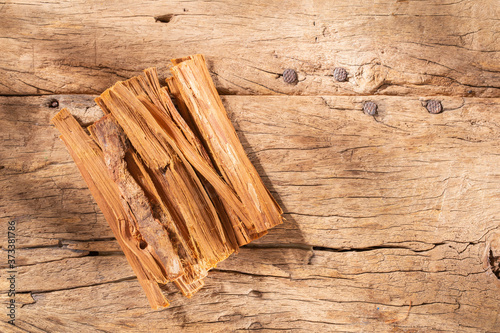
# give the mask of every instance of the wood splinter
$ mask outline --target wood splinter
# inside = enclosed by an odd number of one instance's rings
[[[167,80],[167,87],[161,87],[155,68],[145,69],[145,76],[137,76],[123,82],[118,82],[95,100],[106,115],[87,128],[88,135],[66,108],[62,109],[52,120],[110,226],[144,290],[152,308],[156,309],[170,305],[159,287],[172,281],[186,297],[191,297],[204,285],[203,280],[209,270],[244,245],[266,234],[268,229],[282,223],[282,210],[265,187],[257,172],[246,155],[215,88],[202,55],[172,60],[172,77]],[[175,97],[178,109],[174,105],[170,95]]]

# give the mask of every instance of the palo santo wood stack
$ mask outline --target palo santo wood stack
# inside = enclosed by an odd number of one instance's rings
[[[282,210],[267,190],[245,153],[214,86],[202,55],[173,60],[172,77],[167,80],[167,87],[161,87],[155,68],[144,70],[145,74],[114,85],[95,100],[106,115],[84,130],[66,109],[62,109],[52,120],[60,132],[61,136],[145,291],[153,309],[169,305],[159,286],[172,280],[185,296],[190,297],[203,286],[203,279],[209,270],[240,247],[265,234],[267,230],[282,222]],[[177,108],[171,100],[170,95],[175,97]]]

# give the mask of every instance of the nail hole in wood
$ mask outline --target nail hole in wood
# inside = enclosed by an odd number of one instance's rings
[[[248,295],[252,297],[262,298],[263,294],[259,291],[255,290],[251,290],[253,291],[250,291]]]
[[[57,99],[51,99],[48,104],[48,107],[51,108],[57,108],[59,105],[59,103]]]
[[[163,15],[157,16],[155,18],[155,22],[168,23],[171,21],[174,16],[173,14],[167,14]]]
[[[147,247],[147,243],[145,241],[141,241],[139,244],[140,249],[145,249]]]

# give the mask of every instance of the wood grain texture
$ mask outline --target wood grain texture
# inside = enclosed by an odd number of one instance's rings
[[[365,97],[251,97],[225,96],[224,102],[246,150],[268,187],[284,207],[288,224],[277,228],[258,243],[292,243],[341,248],[367,247],[388,244],[406,246],[419,250],[444,241],[466,242],[484,240],[485,234],[498,224],[497,207],[491,204],[499,195],[500,174],[497,167],[500,162],[499,146],[500,116],[498,99],[482,99],[442,98],[445,113],[430,116],[418,98],[376,97],[380,112],[376,117],[366,116],[361,110]],[[19,223],[27,223],[22,229],[20,243],[29,246],[47,246],[59,244],[60,240],[69,241],[106,239],[112,236],[54,128],[46,121],[57,111],[46,106],[51,99],[58,98],[61,107],[69,107],[79,119],[90,121],[92,106],[92,96],[48,96],[44,97],[3,97],[1,119],[5,145],[1,147],[3,208],[4,217],[16,217]],[[96,111],[95,120],[102,115]],[[34,112],[23,113],[27,108]]]
[[[123,256],[93,257],[62,260],[56,264],[21,267],[19,272],[31,276],[37,273],[52,282],[74,279],[74,284],[50,286],[40,278],[29,282],[20,283],[20,290],[25,296],[25,305],[19,309],[19,327],[29,332],[65,332],[70,331],[93,332],[111,332],[119,330],[125,332],[196,332],[203,331],[218,332],[255,330],[263,332],[277,330],[288,332],[297,331],[390,332],[495,332],[498,325],[499,293],[478,262],[482,245],[475,244],[460,254],[448,245],[443,245],[431,250],[418,252],[406,249],[377,249],[361,252],[335,252],[293,248],[247,248],[226,261],[207,278],[207,284],[194,298],[187,300],[171,290],[168,296],[175,305],[160,312],[151,312],[146,302],[139,302],[136,296],[142,292]]]
[[[47,107],[52,99],[58,99],[60,107],[69,107],[78,120],[89,123],[101,116],[88,95],[56,95],[32,97],[0,97],[0,123],[3,144],[0,148],[1,221],[16,219],[20,259],[17,301],[24,304],[18,311],[17,330],[1,322],[1,331],[11,332],[123,331],[221,332],[244,330],[269,331],[421,332],[436,331],[465,332],[495,332],[500,324],[500,283],[488,266],[488,247],[497,246],[500,235],[498,214],[500,146],[500,99],[484,98],[438,97],[446,110],[441,114],[431,116],[423,106],[426,97],[363,96],[282,97],[278,96],[224,96],[223,101],[245,149],[267,186],[285,210],[286,222],[220,265],[211,273],[203,290],[188,301],[171,288],[167,292],[174,305],[160,312],[151,312],[130,267],[112,239],[112,234],[49,120],[58,110]],[[372,118],[362,112],[362,103],[370,99],[379,105],[379,114]],[[2,249],[6,244],[6,230],[0,230]],[[6,290],[7,282],[1,279],[0,290]]]
[[[16,327],[7,324],[5,315],[0,313],[0,332],[254,332],[500,332],[500,281],[489,267],[490,255],[500,255],[499,203],[500,193],[500,48],[500,7],[497,0],[383,0],[372,2],[357,0],[282,2],[258,1],[74,1],[68,2],[19,0],[0,3],[0,95],[23,95],[0,98],[0,262],[0,304],[6,304],[6,221],[17,220],[18,289]],[[82,124],[89,124],[103,115],[92,99],[119,80],[125,80],[154,65],[164,74],[170,59],[197,53],[205,53],[217,90],[224,95],[223,102],[252,163],[285,212],[285,222],[211,271],[204,288],[189,300],[173,289],[166,290],[173,306],[159,312],[151,311],[139,284],[66,149],[49,121],[60,108],[67,106]],[[443,101],[444,113],[431,116],[422,105],[430,98]],[[298,71],[297,85],[284,84],[281,74],[286,67]],[[348,82],[334,82],[331,69],[338,66],[348,70]],[[378,116],[363,115],[362,104],[368,100],[378,103]],[[59,102],[59,108],[48,108],[53,99]]]
[[[23,0],[3,3],[0,8],[0,46],[2,53],[0,72],[0,93],[9,95],[79,93],[99,94],[118,80],[126,79],[151,66],[167,66],[168,59],[199,53],[206,54],[217,87],[223,94],[282,94],[305,95],[331,94],[342,95],[364,94],[405,95],[452,95],[486,97],[500,97],[500,52],[498,38],[500,27],[500,9],[497,0],[426,1],[386,0],[368,4],[362,0],[286,2],[273,2],[256,0],[234,1],[114,1],[87,1],[55,2]],[[285,68],[296,69],[299,81],[297,85],[285,85],[280,76]],[[340,83],[333,80],[332,69],[339,66],[348,71],[348,82]]]

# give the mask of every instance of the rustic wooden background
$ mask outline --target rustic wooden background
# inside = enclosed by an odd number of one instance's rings
[[[500,283],[490,266],[500,254],[500,4],[498,0],[449,0],[227,1],[61,1],[21,0],[0,2],[0,239],[4,254],[0,260],[2,300],[6,301],[7,221],[17,221],[17,327],[8,326],[5,305],[0,312],[0,332],[227,332],[231,331],[286,332],[500,332]],[[267,186],[285,210],[286,222],[211,271],[205,288],[191,300],[180,296],[172,286],[167,291],[173,305],[161,311],[152,311],[141,289],[79,173],[49,120],[61,107],[67,107],[85,124],[101,115],[92,98],[117,81],[129,78],[148,66],[157,66],[163,77],[167,76],[169,59],[196,53],[205,53],[216,84],[244,146]],[[286,67],[298,71],[299,84],[286,85],[280,75]],[[431,115],[424,106],[427,99],[441,100],[445,112]],[[378,103],[379,113],[375,118],[362,113],[362,103],[368,100]],[[331,69],[338,66],[348,70],[348,82],[334,82]],[[56,99],[59,107],[48,107]]]

